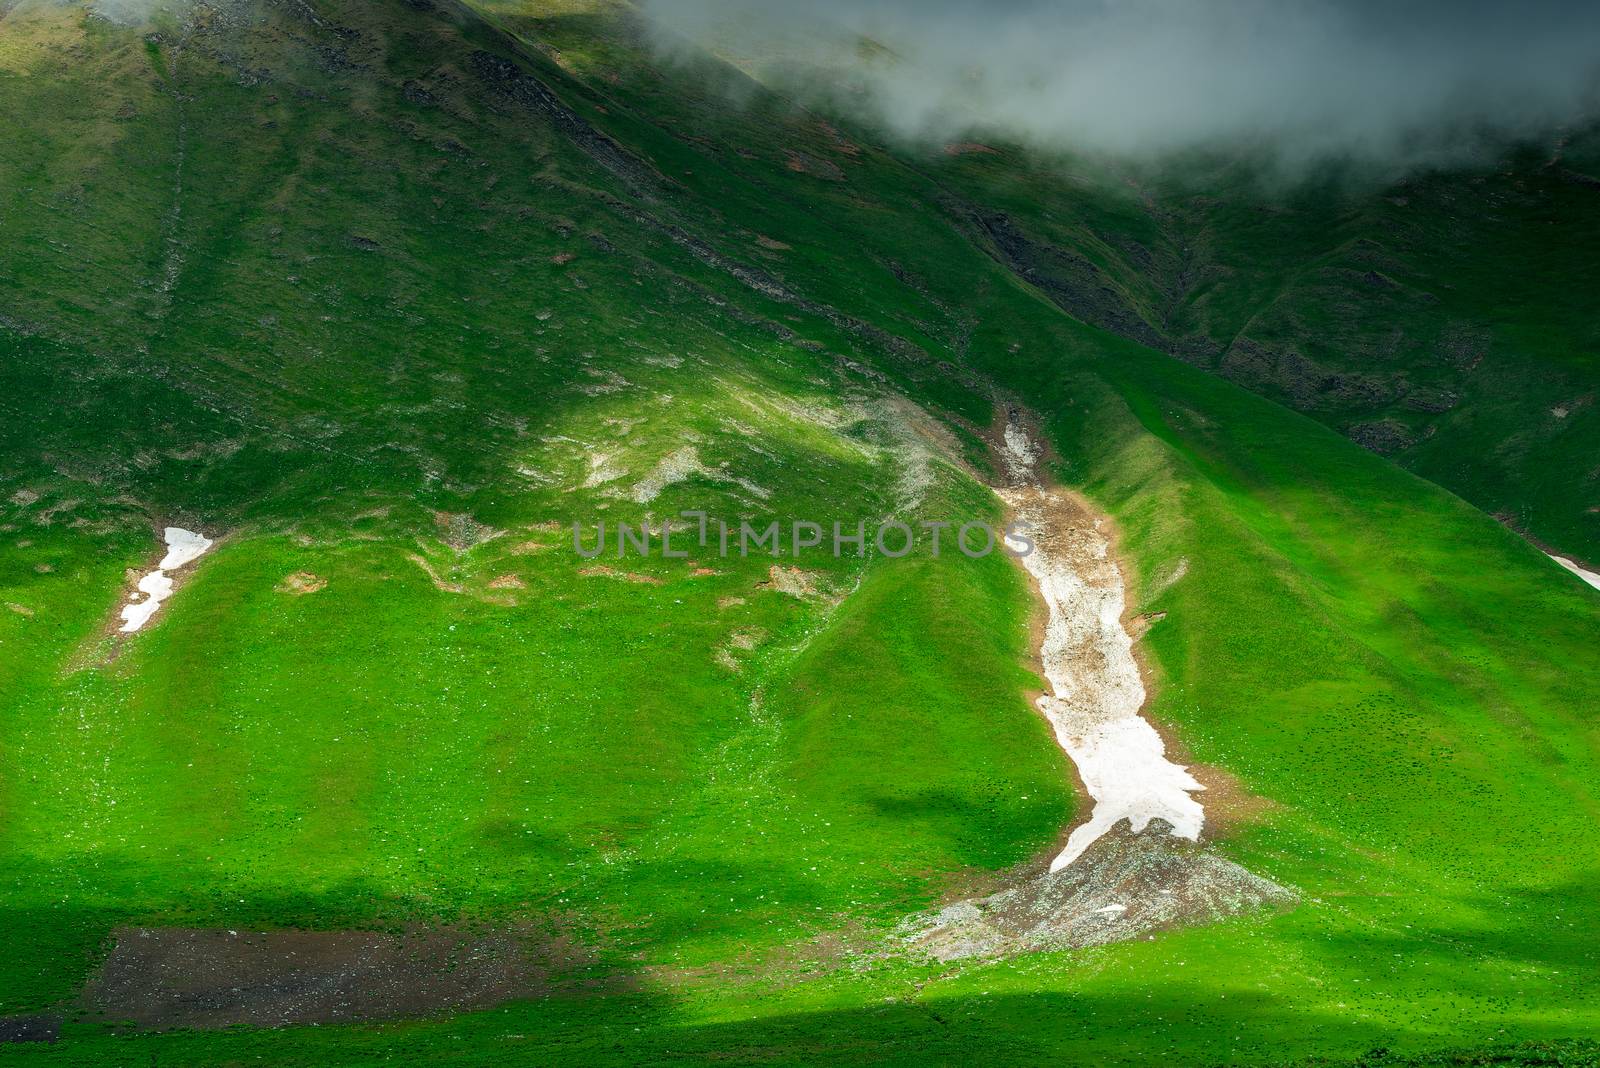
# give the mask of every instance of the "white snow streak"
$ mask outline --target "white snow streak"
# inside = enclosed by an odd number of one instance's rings
[[[167,572],[176,570],[195,560],[213,545],[213,541],[200,534],[180,528],[169,527],[163,532],[168,550],[156,569],[141,578],[137,587],[138,591],[146,595],[144,600],[132,601],[121,610],[121,617],[124,621],[121,631],[127,633],[138,632],[173,591],[173,582]]]
[[[1590,586],[1600,590],[1600,574],[1586,570],[1570,559],[1552,554],[1546,554],[1562,567],[1575,575]]]
[[[1120,821],[1126,818],[1136,834],[1154,818],[1165,820],[1179,837],[1197,841],[1204,819],[1203,808],[1191,794],[1205,788],[1182,767],[1165,759],[1162,737],[1139,714],[1146,697],[1130,638],[1121,621],[1125,605],[1123,583],[1104,536],[1097,530],[1051,530],[1051,518],[1060,502],[1035,476],[1039,451],[1018,426],[1007,426],[1003,459],[1016,485],[1000,493],[1015,510],[1018,527],[1036,546],[1021,561],[1036,581],[1049,613],[1040,655],[1051,692],[1038,698],[1038,706],[1077,769],[1094,804],[1090,819],[1073,830],[1065,848],[1050,866],[1053,872],[1066,867]],[[1026,548],[1020,540],[1011,543],[1020,552]]]

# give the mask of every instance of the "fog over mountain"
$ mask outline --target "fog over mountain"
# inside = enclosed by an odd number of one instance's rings
[[[1452,159],[1512,137],[1547,136],[1600,114],[1600,5],[1556,0],[1389,3],[1367,0],[813,0],[801,6],[779,0],[644,0],[663,50],[683,47],[685,37],[793,79],[786,88],[853,108],[905,138],[934,141],[987,134],[1043,147],[1144,159],[1192,149],[1254,150],[1291,167],[1336,156],[1396,167]]]

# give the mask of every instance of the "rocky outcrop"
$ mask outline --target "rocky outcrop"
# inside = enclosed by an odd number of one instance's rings
[[[940,960],[998,957],[1039,950],[1074,948],[1128,940],[1158,931],[1206,923],[1295,904],[1295,893],[1222,857],[1205,846],[1173,837],[1170,825],[1154,819],[1141,834],[1133,834],[1126,820],[1091,846],[1073,864],[1057,872],[1041,874],[990,896],[963,900],[905,922],[901,934],[915,948]]]

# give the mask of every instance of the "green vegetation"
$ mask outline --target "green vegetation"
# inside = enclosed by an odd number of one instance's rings
[[[1592,252],[1600,233],[1596,204],[1600,150],[1594,131],[1579,131],[1556,148],[1532,145],[1490,165],[1389,181],[1353,174],[1286,189],[1240,165],[1200,162],[1181,178],[1136,172],[1108,175],[1081,161],[1030,162],[1018,151],[943,161],[932,171],[986,227],[968,222],[997,256],[1036,269],[1048,293],[1086,320],[1149,343],[1316,418],[1571,556],[1600,559],[1600,473],[1591,462],[1600,446],[1600,415],[1594,405],[1600,339],[1585,296],[1600,280]]]
[[[1600,1008],[1599,738],[1594,718],[1600,599],[1482,511],[1269,399],[1067,314],[1018,278],[953,200],[987,204],[1064,243],[1028,212],[1059,203],[1144,242],[1126,205],[989,156],[935,162],[889,150],[756,89],[737,107],[722,93],[733,72],[652,63],[625,8],[515,1],[465,7],[321,0],[309,6],[243,4],[122,27],[71,6],[18,4],[0,13],[0,710],[0,1014],[66,1008],[60,1044],[0,1046],[0,1059],[75,1064],[462,1062],[1297,1063],[1394,1050],[1380,1065],[1466,1047],[1496,1063],[1593,1063]],[[1297,910],[1111,946],[947,968],[883,951],[902,916],[1044,853],[1072,816],[1071,771],[1026,703],[1029,597],[1005,560],[807,556],[791,593],[766,559],[578,559],[567,527],[704,510],[728,518],[996,517],[997,504],[969,469],[934,457],[915,505],[917,443],[945,434],[973,465],[997,389],[1047,416],[1062,476],[1114,517],[1139,613],[1165,613],[1142,644],[1161,721],[1195,761],[1232,774],[1245,797],[1220,849],[1304,896]],[[125,1035],[72,1005],[119,924],[395,929],[439,921],[488,926],[553,922],[587,950],[557,995],[444,1019],[262,1031]],[[1486,509],[1516,509],[1539,536],[1592,557],[1593,517],[1561,500],[1597,426],[1591,410],[1525,448],[1485,445],[1556,387],[1545,365],[1506,360],[1404,460]],[[223,536],[141,635],[112,633],[128,570],[149,568],[165,522]],[[1493,316],[1494,275],[1424,226],[1408,269],[1459,279],[1443,305],[1385,304],[1431,345],[1455,315]],[[1594,326],[1525,275],[1564,314],[1495,323],[1489,352],[1553,354]],[[1275,277],[1304,250],[1223,216],[1214,247]],[[1242,281],[1172,313],[1212,337],[1239,329],[1259,299]],[[1142,314],[1156,299],[1108,253]],[[1280,325],[1314,314],[1289,289]],[[677,482],[650,475],[689,448]]]

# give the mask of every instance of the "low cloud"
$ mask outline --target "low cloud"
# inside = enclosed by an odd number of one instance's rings
[[[1328,0],[806,0],[643,0],[664,51],[691,41],[741,59],[791,92],[854,111],[904,139],[930,143],[991,135],[1039,148],[1155,160],[1195,150],[1253,153],[1293,168],[1333,157],[1403,167],[1462,155],[1513,138],[1542,136],[1600,115],[1600,3],[1563,1]]]

